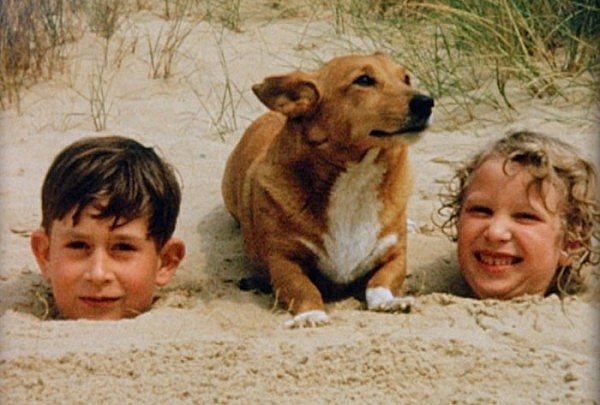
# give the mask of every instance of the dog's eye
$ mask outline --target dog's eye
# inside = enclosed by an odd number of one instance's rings
[[[360,86],[373,86],[376,84],[376,80],[372,77],[368,75],[364,74],[354,80],[353,84],[356,84]]]
[[[404,77],[404,83],[408,85],[412,84],[410,82],[410,78],[408,74],[407,73]]]

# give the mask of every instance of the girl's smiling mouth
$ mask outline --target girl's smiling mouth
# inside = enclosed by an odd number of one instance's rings
[[[485,251],[479,251],[474,254],[476,259],[487,271],[498,272],[504,271],[508,267],[519,263],[524,260],[520,257],[516,256],[502,253]]]

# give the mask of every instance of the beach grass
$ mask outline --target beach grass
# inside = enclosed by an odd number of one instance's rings
[[[244,29],[245,20],[261,18],[265,7],[292,16],[291,8],[308,10],[306,14],[330,23],[338,35],[353,35],[368,39],[373,46],[389,53],[408,67],[422,88],[437,99],[444,99],[443,108],[460,123],[476,118],[478,108],[483,105],[508,115],[522,97],[570,100],[571,90],[583,87],[599,91],[600,59],[600,6],[596,0],[563,1],[559,0],[324,0],[317,2],[298,0],[291,6],[279,1],[262,2],[260,7],[247,0],[216,1],[212,0],[5,0],[0,3],[0,104],[3,109],[15,104],[19,109],[21,89],[48,78],[61,69],[67,57],[67,43],[77,40],[86,29],[108,44],[126,15],[144,10],[160,15],[167,21],[164,32],[146,34],[149,56],[149,77],[166,79],[172,75],[178,50],[196,24],[204,20],[237,33]],[[236,73],[224,70],[229,76]]]
[[[77,13],[78,5],[62,0],[3,0],[0,4],[0,105],[3,109],[13,104],[20,108],[20,91],[24,87],[49,78],[57,71],[61,69],[66,56],[63,45],[80,35],[80,23]]]
[[[598,88],[598,75],[600,71],[600,32],[596,27],[600,26],[600,3],[594,0],[582,0],[566,2],[558,0],[441,0],[433,1],[387,0],[355,1],[332,0],[329,4],[335,16],[334,23],[338,23],[340,14],[345,16],[343,22],[346,28],[350,25],[361,35],[367,37],[380,48],[387,50],[405,64],[420,81],[420,85],[436,98],[446,98],[445,106],[467,119],[474,119],[474,107],[484,104],[499,110],[510,111],[523,91],[530,97],[543,98],[568,97],[569,90],[581,86]]]

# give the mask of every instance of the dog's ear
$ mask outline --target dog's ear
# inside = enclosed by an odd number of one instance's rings
[[[268,77],[262,83],[252,86],[252,90],[256,95],[266,106],[272,110],[280,112],[290,118],[296,118],[309,115],[316,109],[320,99],[320,94],[316,82],[309,73],[297,71],[286,75]]]

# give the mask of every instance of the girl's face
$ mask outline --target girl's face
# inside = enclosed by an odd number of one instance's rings
[[[458,260],[465,278],[476,295],[481,298],[507,299],[526,294],[544,294],[550,286],[559,267],[567,264],[567,256],[564,250],[564,232],[559,211],[561,198],[555,187],[548,182],[544,183],[545,202],[535,187],[528,187],[533,178],[524,167],[514,164],[508,166],[508,176],[503,170],[504,158],[490,156],[472,175],[472,181],[466,190],[458,222]]]

